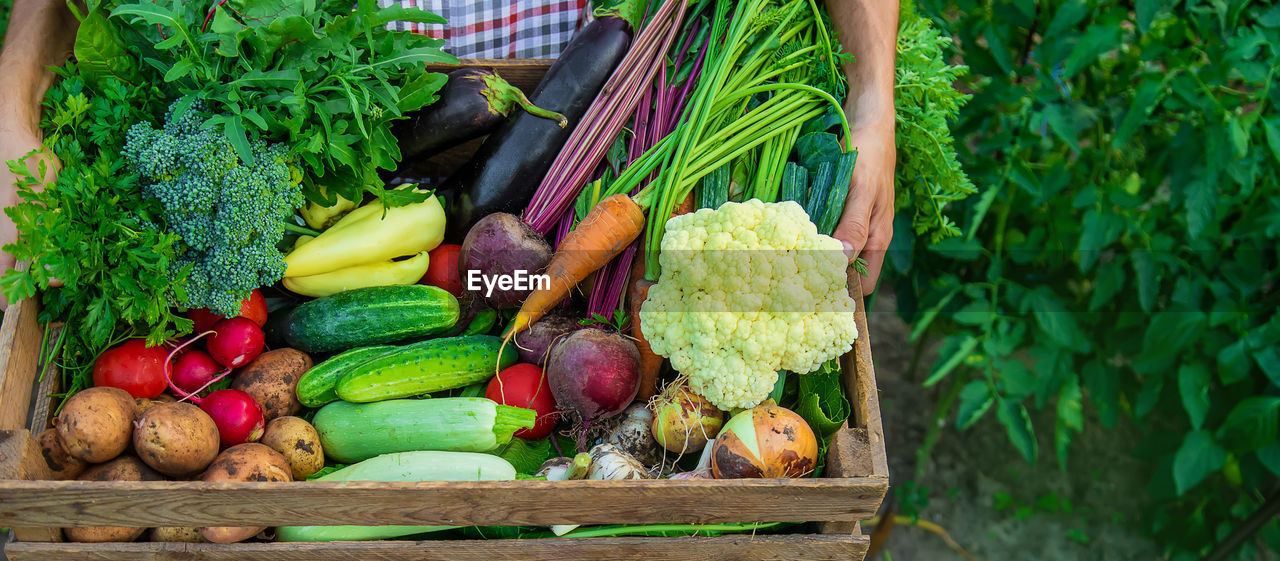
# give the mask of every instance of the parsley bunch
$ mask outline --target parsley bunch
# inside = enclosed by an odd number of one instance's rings
[[[10,270],[0,281],[0,286],[9,302],[34,296],[38,287],[42,292],[41,322],[67,321],[61,364],[68,377],[62,388],[70,393],[89,385],[89,368],[100,351],[127,337],[144,336],[153,344],[190,329],[191,322],[175,314],[171,306],[172,289],[186,276],[170,277],[178,236],[157,228],[162,213],[157,202],[143,195],[136,175],[129,173],[121,154],[125,130],[134,122],[150,119],[166,105],[160,90],[151,85],[130,86],[113,79],[104,79],[96,90],[88,87],[78,75],[76,64],[55,70],[62,79],[51,88],[44,102],[45,144],[60,161],[62,168],[54,181],[43,164],[34,170],[14,161],[8,165],[19,179],[20,202],[5,211],[13,220],[20,235],[17,242],[4,247],[17,261],[30,263],[26,271]],[[49,287],[50,279],[62,280],[63,287]]]

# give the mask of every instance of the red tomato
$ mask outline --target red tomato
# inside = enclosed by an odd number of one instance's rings
[[[268,316],[267,306],[264,298],[258,289],[254,289],[246,299],[242,301],[240,311],[237,317],[244,317],[254,322],[260,327],[266,323]],[[187,311],[187,318],[194,322],[193,333],[197,335],[211,329],[216,323],[225,317],[206,309],[200,308]]]
[[[485,397],[501,404],[532,409],[538,414],[535,426],[530,429],[522,429],[514,433],[516,437],[532,439],[542,438],[550,434],[554,428],[558,418],[557,405],[550,389],[548,381],[541,368],[535,365],[523,363],[514,365],[498,373],[488,384]]]
[[[160,395],[167,387],[165,368],[169,352],[164,346],[146,347],[144,339],[131,339],[104,352],[96,360],[93,372],[93,381],[95,386],[108,386],[123,389],[136,398],[154,398]]]
[[[267,305],[265,299],[259,290],[255,289],[250,293],[252,294],[242,302],[239,315],[251,320],[260,327],[264,325],[268,318],[268,314]]]
[[[445,289],[456,297],[460,297],[463,292],[463,283],[458,270],[459,253],[461,249],[461,245],[451,244],[443,244],[429,252],[429,266],[420,283]]]

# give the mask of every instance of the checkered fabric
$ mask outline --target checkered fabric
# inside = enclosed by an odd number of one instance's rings
[[[442,16],[449,21],[441,26],[409,22],[393,22],[389,27],[398,30],[407,30],[447,40],[443,49],[460,58],[556,58],[574,33],[590,16],[589,0],[568,0],[564,1],[542,0],[379,0],[383,6],[398,4],[405,7],[417,7]]]

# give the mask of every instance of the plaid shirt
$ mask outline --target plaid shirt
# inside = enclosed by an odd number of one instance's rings
[[[407,30],[446,40],[444,50],[460,58],[504,59],[509,58],[555,58],[569,41],[574,33],[590,16],[589,0],[476,0],[472,1],[452,0],[379,0],[383,6],[398,4],[405,7],[417,7],[442,16],[449,21],[443,25],[433,25],[408,22],[393,22],[389,27],[398,30]]]

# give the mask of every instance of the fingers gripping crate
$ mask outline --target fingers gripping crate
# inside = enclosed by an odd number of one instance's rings
[[[866,322],[857,275],[850,269],[849,287],[858,304],[856,318],[860,336],[853,351],[841,359],[843,379],[854,413],[831,442],[824,478],[753,480],[512,481],[395,483],[373,482],[207,483],[198,481],[132,482],[54,481],[32,437],[49,426],[55,371],[40,378],[39,349],[45,328],[36,321],[38,305],[32,298],[16,303],[5,313],[0,333],[0,524],[11,528],[15,539],[4,550],[13,561],[106,560],[344,560],[348,559],[486,561],[509,559],[597,560],[602,559],[794,560],[863,560],[869,544],[858,523],[874,516],[888,488],[888,472]],[[640,537],[296,543],[254,542],[222,545],[154,542],[112,543],[63,543],[61,528],[77,526],[186,526],[375,525],[508,525],[769,522],[808,522],[806,533],[775,535],[730,535],[715,537]],[[466,65],[492,68],[520,88],[531,91],[547,68],[546,61],[466,61]],[[470,142],[438,158],[442,175],[464,162],[479,144]]]

